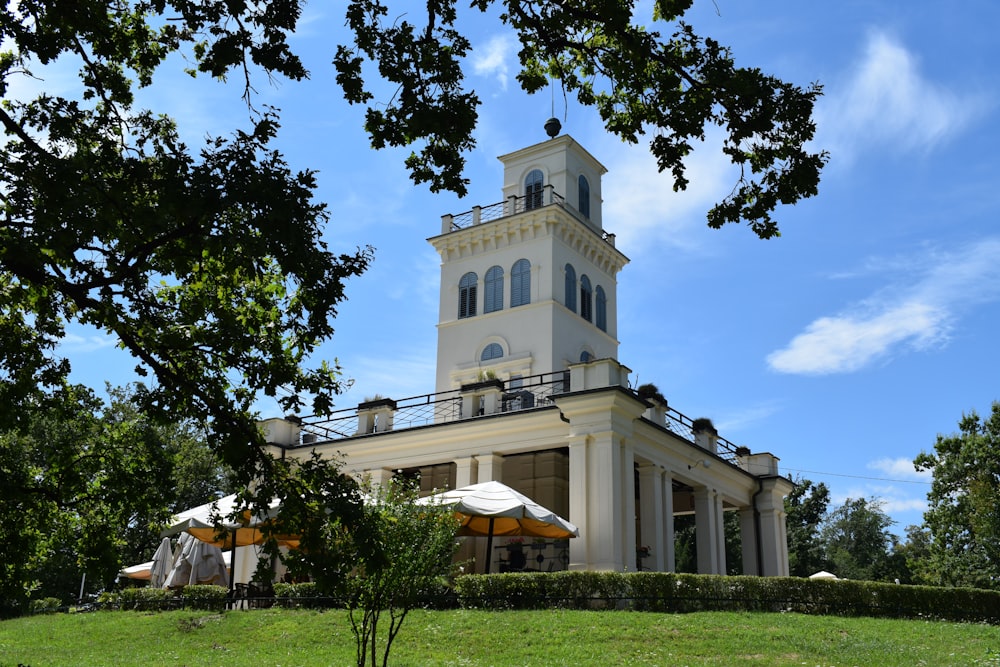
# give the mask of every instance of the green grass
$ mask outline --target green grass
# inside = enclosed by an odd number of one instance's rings
[[[546,665],[638,665],[843,666],[1000,665],[1000,627],[941,622],[812,616],[785,614],[707,612],[682,615],[632,612],[538,611],[498,612],[462,610],[445,612],[413,611],[390,655],[392,665]],[[346,613],[272,609],[218,613],[186,611],[160,612],[105,612],[35,616],[0,622],[0,667],[113,666],[203,665],[306,666],[351,665],[354,661],[354,643]]]

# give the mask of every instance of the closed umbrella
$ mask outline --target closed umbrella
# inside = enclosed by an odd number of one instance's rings
[[[580,531],[573,524],[508,486],[496,481],[489,481],[436,494],[417,501],[428,504],[438,504],[449,507],[457,514],[461,524],[458,535],[487,537],[486,573],[490,568],[493,536],[528,536],[560,539],[578,537]]]
[[[173,556],[170,538],[165,536],[154,554],[150,569],[150,586],[154,588],[158,588],[162,587],[170,570],[173,565]]]

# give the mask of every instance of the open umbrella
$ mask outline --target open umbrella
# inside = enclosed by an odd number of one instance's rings
[[[170,538],[165,536],[154,554],[150,569],[150,586],[154,588],[158,588],[162,587],[173,564],[173,556]]]
[[[487,537],[487,547],[485,573],[490,571],[493,536],[529,536],[561,539],[579,536],[579,530],[571,523],[510,487],[494,480],[432,495],[417,501],[426,504],[440,504],[451,508],[459,517],[461,524],[458,535]]]
[[[182,512],[174,516],[169,525],[160,535],[165,536],[186,532],[207,543],[223,548],[231,548],[235,546],[248,546],[263,543],[264,537],[260,529],[269,517],[254,516],[245,511],[237,522],[230,517],[236,506],[236,495],[233,494]],[[299,540],[294,536],[281,536],[278,542],[290,546],[296,546]],[[217,529],[213,520],[215,514],[222,518],[221,526],[222,530]]]

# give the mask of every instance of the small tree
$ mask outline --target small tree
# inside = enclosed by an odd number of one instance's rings
[[[382,666],[387,666],[392,643],[398,634],[409,611],[416,607],[426,595],[436,590],[453,568],[453,557],[457,547],[455,536],[459,523],[451,510],[438,506],[416,504],[417,493],[402,484],[390,483],[387,487],[369,489],[365,506],[367,524],[373,532],[376,548],[359,550],[357,568],[349,583],[350,597],[349,614],[356,641],[358,667],[377,664],[379,623],[383,612],[389,611],[389,622],[382,651]]]
[[[839,577],[852,579],[875,581],[891,581],[898,577],[899,570],[892,556],[898,541],[888,530],[895,522],[882,510],[882,502],[874,499],[849,499],[827,516],[821,533],[829,566]]]
[[[791,575],[805,577],[821,569],[824,565],[824,552],[819,533],[821,524],[829,503],[830,493],[824,482],[814,485],[812,481],[800,478],[795,480],[795,486],[784,502],[787,518],[786,522],[788,538],[789,570]]]

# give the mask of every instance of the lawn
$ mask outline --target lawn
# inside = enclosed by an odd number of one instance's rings
[[[412,612],[393,648],[390,661],[393,666],[458,665],[602,665],[878,666],[991,665],[1000,667],[1000,627],[959,623],[811,616],[792,614],[708,612],[685,614],[626,612],[549,611],[495,612],[462,610]],[[353,665],[354,642],[346,612],[273,609],[219,613],[188,611],[157,612],[101,612],[36,616],[0,622],[0,667],[115,666],[199,666],[203,665],[306,666]]]

